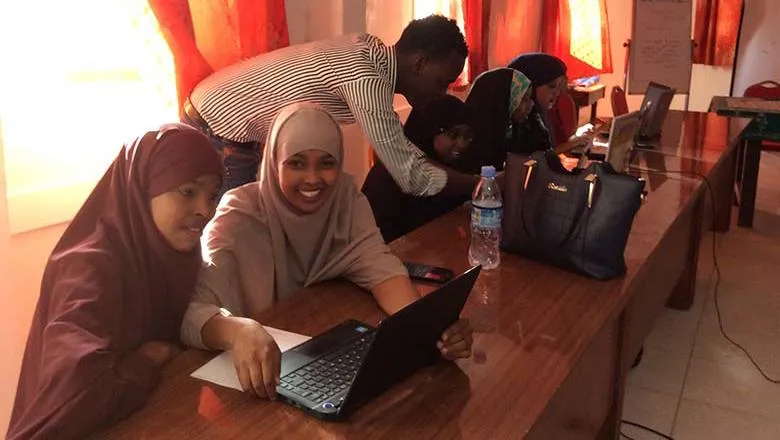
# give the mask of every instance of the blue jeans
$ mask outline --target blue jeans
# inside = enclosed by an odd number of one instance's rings
[[[225,172],[222,187],[220,191],[220,197],[229,190],[243,185],[252,182],[256,181],[260,162],[260,143],[254,142],[240,145],[216,135],[207,125],[196,122],[186,114],[181,115],[181,122],[191,126],[197,129],[206,135],[209,139],[213,148],[220,154]]]

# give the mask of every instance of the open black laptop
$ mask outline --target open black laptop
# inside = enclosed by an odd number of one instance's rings
[[[282,354],[281,382],[276,391],[282,400],[318,417],[339,420],[370,399],[380,394],[419,369],[441,358],[436,344],[444,330],[457,320],[482,267],[476,266],[443,286],[382,321],[378,328],[353,320],[349,320]]]
[[[644,113],[637,137],[637,146],[647,148],[653,148],[660,137],[662,127],[669,109],[672,100],[676,92],[673,88],[651,81],[648,85],[646,91],[640,110]]]
[[[656,82],[649,81],[642,103],[638,111],[642,113],[641,123],[637,136],[637,146],[647,148],[652,148],[660,137],[662,127],[667,115],[671,102],[677,90]],[[602,146],[609,140],[609,135],[611,128],[611,123],[607,123],[599,127],[596,131],[594,140]]]

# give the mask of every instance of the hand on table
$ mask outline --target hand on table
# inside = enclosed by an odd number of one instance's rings
[[[280,381],[281,352],[277,344],[264,328],[256,320],[242,326],[237,332],[232,344],[234,363],[239,380],[243,390],[261,398],[266,397],[274,401],[276,397],[276,387]]]
[[[472,338],[472,329],[467,319],[460,319],[444,331],[439,342],[437,342],[437,347],[444,358],[449,360],[453,360],[459,358],[467,358],[471,356]]]

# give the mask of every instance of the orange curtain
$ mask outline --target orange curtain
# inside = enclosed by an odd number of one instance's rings
[[[472,81],[481,73],[488,70],[488,54],[489,34],[490,12],[490,0],[462,0],[462,6],[463,10],[465,35],[469,49],[469,60],[468,79],[469,83]]]
[[[742,5],[742,0],[697,0],[694,33],[694,40],[697,44],[694,50],[694,63],[718,66],[733,66]]]
[[[542,27],[542,14],[544,6],[549,0],[508,0],[499,2],[494,2],[491,6],[491,22],[489,36],[489,66],[506,66],[518,55],[529,52],[536,52],[540,50]]]
[[[149,0],[149,5],[154,12],[174,59],[179,108],[195,86],[203,79],[214,71],[243,59],[289,45],[289,38],[284,0]]]
[[[612,61],[611,57],[606,0],[549,0],[544,3],[543,17],[542,50],[547,53],[558,57],[567,65],[568,77],[574,79],[612,72]]]

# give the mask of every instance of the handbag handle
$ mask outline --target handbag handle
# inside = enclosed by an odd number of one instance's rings
[[[557,249],[561,247],[569,241],[577,228],[584,212],[586,208],[592,208],[595,191],[596,183],[598,179],[596,173],[590,173],[584,179],[588,184],[586,198],[586,203],[580,203],[576,213],[573,217],[568,229],[561,241],[552,246]],[[524,209],[524,200],[521,201],[520,210],[521,223],[526,234],[533,239],[537,239],[535,235],[531,233],[526,216],[526,209]],[[526,175],[524,179],[523,192],[527,189],[532,174],[537,161],[532,159],[524,163],[526,167]]]

